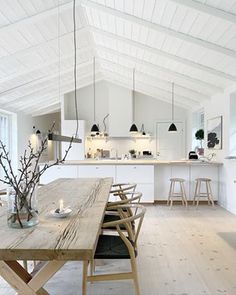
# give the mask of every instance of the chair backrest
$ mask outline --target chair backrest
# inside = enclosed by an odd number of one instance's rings
[[[136,189],[137,184],[131,183],[118,183],[120,184],[116,184],[112,185],[112,190],[109,192],[112,194],[119,194],[125,192],[134,192]]]
[[[120,218],[120,220],[115,221],[107,222],[103,224],[103,228],[116,227],[117,231],[122,239],[125,243],[129,250],[129,252],[131,252],[135,249],[137,244],[137,240],[139,235],[143,220],[146,210],[144,206],[137,204],[124,204],[126,205],[111,206],[111,209],[115,209],[119,212]],[[124,234],[121,228],[121,225],[125,226],[126,229],[128,234],[128,237]],[[132,214],[132,216],[128,216],[127,213],[128,209],[133,209],[135,213]],[[131,229],[134,222],[137,227],[135,231]],[[133,251],[132,255],[135,253]]]

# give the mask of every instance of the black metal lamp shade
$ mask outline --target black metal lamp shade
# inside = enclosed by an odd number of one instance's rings
[[[171,132],[177,132],[177,128],[175,124],[173,122],[169,127],[168,131]]]
[[[138,129],[135,123],[134,122],[130,128],[129,132],[132,133],[137,133],[138,131]]]
[[[99,129],[97,124],[93,124],[92,128],[91,129],[91,133],[99,133]]]

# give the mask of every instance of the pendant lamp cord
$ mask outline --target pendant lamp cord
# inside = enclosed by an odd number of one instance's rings
[[[133,89],[132,93],[133,107],[133,123],[135,120],[135,67],[133,70]]]
[[[76,32],[77,28],[76,27],[76,0],[73,0],[73,34],[74,52],[74,99],[75,107],[76,123],[76,127],[75,138],[79,137],[78,136],[79,122],[78,117],[78,113],[77,96],[77,47]]]
[[[58,26],[58,98],[61,99],[61,95],[60,91],[61,85],[61,56],[60,39],[60,0],[58,0],[58,24],[57,22]]]
[[[174,83],[172,83],[172,123],[174,120]]]
[[[96,99],[95,94],[96,96],[95,81],[95,56],[93,59],[93,91],[94,105],[94,111],[93,109],[94,113],[94,124],[96,120],[95,108],[96,110]]]

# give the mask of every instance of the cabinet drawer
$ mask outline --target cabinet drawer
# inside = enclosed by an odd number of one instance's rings
[[[154,166],[150,165],[118,165],[117,168],[117,182],[125,182],[144,183],[153,183],[154,181]]]
[[[77,166],[67,165],[57,165],[55,166],[50,167],[52,168],[47,169],[45,173],[41,176],[40,183],[42,184],[46,184],[51,182],[57,179],[62,178],[77,178]],[[42,169],[43,166],[39,168]]]
[[[113,177],[114,180],[115,178],[115,166],[109,165],[80,165],[78,169],[78,173],[79,177],[83,178],[98,177]]]

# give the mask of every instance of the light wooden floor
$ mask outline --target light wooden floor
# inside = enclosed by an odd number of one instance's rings
[[[215,210],[207,206],[200,206],[198,210],[193,208],[183,209],[182,206],[174,206],[172,210],[165,206],[149,206],[147,212],[140,237],[138,262],[141,290],[141,295],[216,295],[220,294],[229,295],[236,295],[236,216],[232,215],[223,209],[218,207]],[[55,295],[77,295],[81,294],[81,263],[68,263],[55,277],[53,277],[49,282],[46,287],[50,294]],[[88,286],[88,295],[134,295],[132,282],[126,281],[119,282],[100,282]],[[97,267],[97,271],[106,271],[128,269],[130,265],[125,261],[106,261],[106,264],[101,267]],[[0,295],[12,295],[16,293],[9,288],[5,282],[0,279]]]

